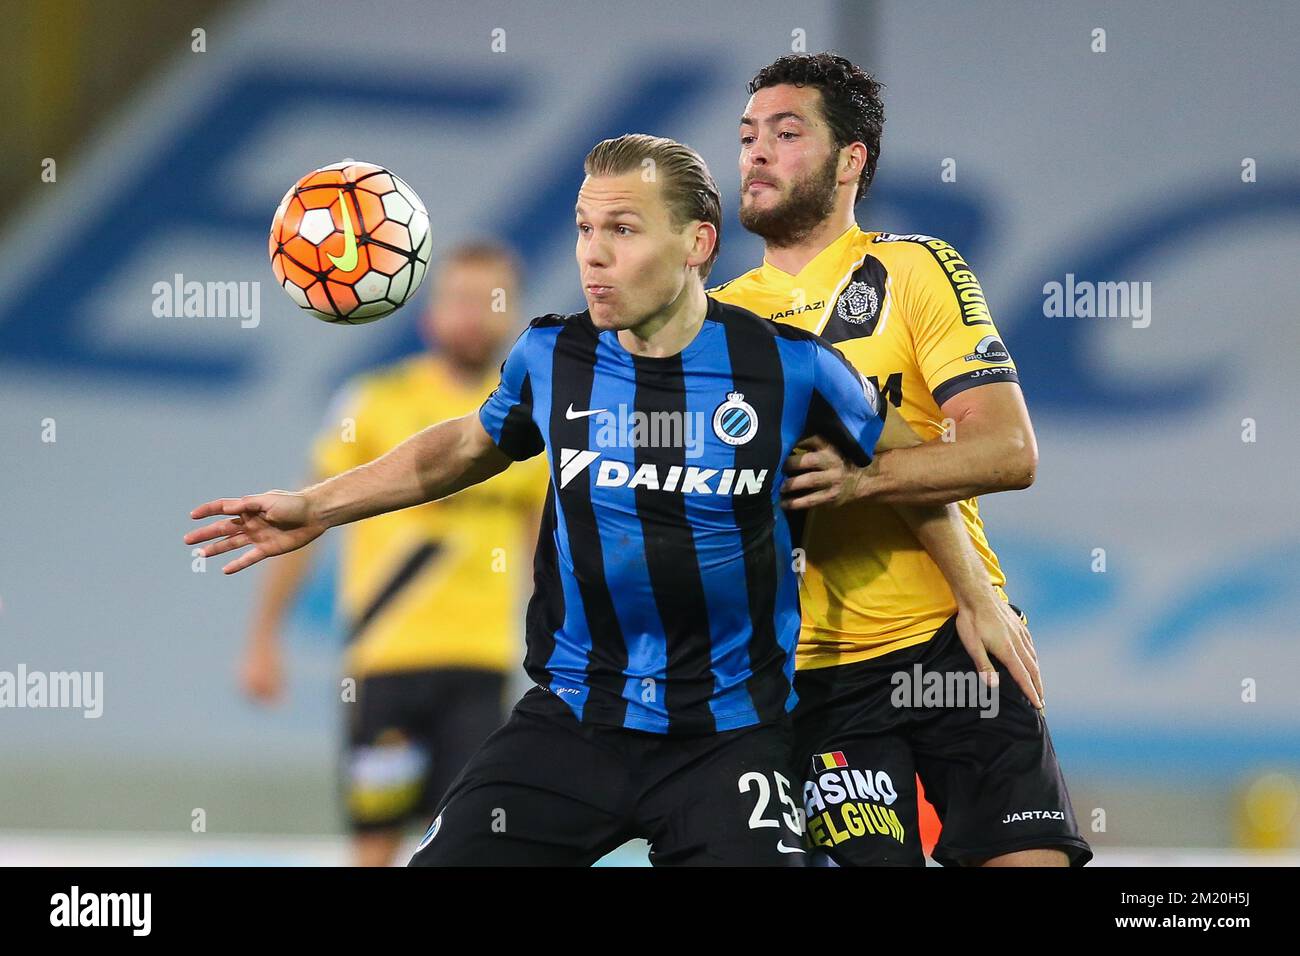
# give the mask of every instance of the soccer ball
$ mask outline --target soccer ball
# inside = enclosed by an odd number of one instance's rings
[[[424,278],[432,244],[428,214],[422,202],[405,182],[381,166],[346,159],[306,174],[286,193],[274,215],[269,238],[270,262],[277,281],[296,304],[326,323],[367,324],[393,312],[414,295]]]

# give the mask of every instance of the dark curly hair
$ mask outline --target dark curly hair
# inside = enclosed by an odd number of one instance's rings
[[[831,131],[836,150],[860,140],[867,148],[868,156],[859,183],[856,201],[860,201],[866,194],[874,177],[878,161],[884,117],[884,107],[881,95],[883,84],[846,58],[830,52],[813,54],[787,54],[759,70],[748,85],[750,95],[761,89],[782,84],[815,87],[820,90],[823,113]]]

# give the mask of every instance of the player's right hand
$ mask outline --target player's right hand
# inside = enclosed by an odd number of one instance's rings
[[[249,550],[223,567],[223,574],[233,574],[267,558],[301,548],[321,535],[328,527],[313,511],[310,500],[305,494],[275,490],[258,495],[213,500],[191,511],[191,518],[199,519],[216,515],[234,516],[210,524],[184,535],[184,542],[191,545],[213,540],[199,552],[205,558],[249,546]]]

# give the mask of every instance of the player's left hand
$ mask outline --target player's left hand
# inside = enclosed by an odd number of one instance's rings
[[[990,654],[1004,665],[1032,706],[1040,710],[1046,705],[1036,651],[1025,622],[1007,602],[996,598],[977,608],[959,608],[956,623],[957,634],[984,679],[996,685],[997,670],[989,658]]]
[[[845,460],[836,448],[820,436],[813,436],[802,441],[787,458],[783,468],[790,477],[781,486],[782,507],[791,510],[802,510],[822,505],[839,506],[855,499],[865,472]]]

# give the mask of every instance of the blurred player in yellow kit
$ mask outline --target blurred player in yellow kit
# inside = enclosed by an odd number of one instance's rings
[[[950,244],[935,237],[862,231],[853,213],[875,173],[884,116],[879,83],[843,57],[824,54],[784,56],[755,75],[740,127],[741,225],[766,240],[763,265],[709,292],[714,298],[819,334],[838,348],[927,442],[904,457],[882,453],[865,471],[852,468],[823,442],[790,457],[785,505],[807,515],[802,539],[808,564],[801,590],[803,621],[797,660],[796,757],[807,771],[803,789],[809,841],[837,865],[920,865],[923,859],[917,816],[917,775],[944,823],[934,859],[959,865],[1058,865],[1086,863],[1092,852],[1081,837],[1043,715],[1036,651],[1003,589],[1006,579],[984,532],[974,495],[1029,486],[1037,466],[1036,444],[1014,366],[971,268]],[[891,505],[940,504],[958,502],[972,546],[964,572],[942,571]],[[978,674],[998,687],[998,707],[919,701],[915,694],[898,695],[898,677],[929,672],[947,678]]]
[[[393,860],[407,823],[426,824],[443,792],[487,736],[503,722],[507,672],[519,662],[518,609],[548,478],[545,459],[540,457],[449,498],[349,525],[341,542],[338,593],[349,634],[344,675],[356,679],[356,700],[345,704],[347,741],[342,770],[342,787],[358,865],[387,865]],[[491,244],[466,244],[451,251],[440,263],[422,330],[430,351],[357,377],[345,386],[313,448],[316,479],[322,480],[376,458],[426,426],[475,411],[497,383],[502,350],[519,331],[517,266],[508,250]],[[279,637],[285,615],[308,571],[312,548],[303,548],[270,565],[242,665],[242,685],[252,698],[269,703],[281,694],[283,682]]]

